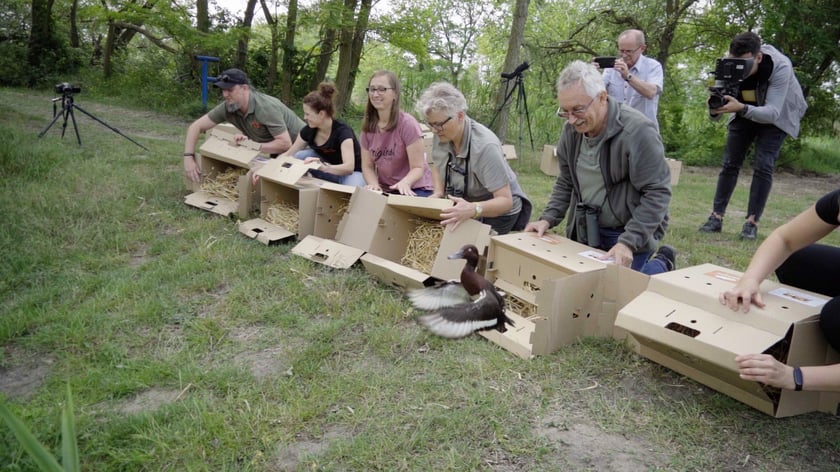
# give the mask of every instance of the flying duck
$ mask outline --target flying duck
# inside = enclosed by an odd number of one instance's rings
[[[407,294],[415,308],[432,312],[417,318],[420,323],[439,336],[450,338],[460,338],[480,330],[496,329],[501,332],[506,332],[506,324],[515,325],[504,313],[504,299],[490,282],[476,272],[479,256],[478,249],[473,245],[466,245],[457,252],[449,256],[448,259],[465,259],[466,263],[460,275],[460,282],[454,281],[444,282],[434,286],[411,291]]]

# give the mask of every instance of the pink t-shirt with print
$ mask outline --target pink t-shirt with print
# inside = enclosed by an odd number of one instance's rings
[[[373,133],[367,132],[361,132],[361,147],[369,151],[379,180],[379,185],[383,191],[388,191],[390,186],[395,184],[405,177],[410,168],[406,147],[422,138],[420,127],[416,119],[408,113],[400,111],[397,125],[393,130]],[[423,177],[412,185],[414,189],[421,189],[432,190],[433,186],[430,168],[424,159],[424,170]]]

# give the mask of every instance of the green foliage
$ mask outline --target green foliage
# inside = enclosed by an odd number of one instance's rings
[[[38,440],[21,420],[9,410],[5,404],[0,403],[0,416],[13,432],[22,448],[28,453],[41,472],[76,472],[81,471],[74,415],[71,389],[68,382],[66,389],[66,397],[61,416],[61,435],[62,467],[44,445]]]

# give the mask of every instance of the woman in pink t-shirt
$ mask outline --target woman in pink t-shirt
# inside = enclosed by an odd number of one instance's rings
[[[377,71],[371,78],[367,87],[368,101],[362,127],[361,139],[362,169],[367,189],[407,195],[428,196],[433,190],[431,171],[426,161],[424,144],[419,124],[415,118],[400,109],[400,85],[395,73],[388,71]]]

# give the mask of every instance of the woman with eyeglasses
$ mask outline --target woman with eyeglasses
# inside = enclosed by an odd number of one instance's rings
[[[377,71],[371,78],[367,87],[368,101],[362,125],[361,141],[362,169],[367,189],[413,196],[430,196],[433,188],[431,172],[425,158],[425,149],[420,126],[416,119],[400,109],[400,85],[395,73],[388,71]]]
[[[461,223],[473,217],[491,226],[499,235],[524,228],[530,216],[531,204],[518,182],[517,178],[504,157],[500,141],[493,132],[467,115],[467,104],[464,95],[450,83],[440,82],[431,85],[422,95],[416,105],[416,110],[426,121],[435,134],[432,151],[432,165],[435,190],[431,197],[450,198],[455,204],[441,213],[443,225],[453,230]]]
[[[355,186],[364,186],[365,182],[361,170],[361,156],[360,145],[352,128],[344,122],[334,119],[335,108],[333,98],[336,91],[334,84],[326,82],[319,84],[318,89],[307,94],[303,100],[304,121],[308,124],[303,127],[294,143],[284,155],[290,155],[302,160],[306,163],[316,162],[320,163],[320,168],[310,170],[310,174],[318,178],[341,184]]]

